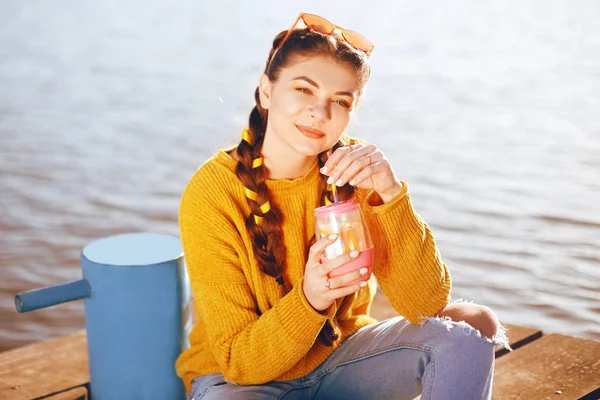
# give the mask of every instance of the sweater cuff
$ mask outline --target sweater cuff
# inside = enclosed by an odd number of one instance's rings
[[[302,286],[303,279],[302,277],[296,286],[285,296],[281,300],[279,306],[273,309],[276,309],[278,318],[284,330],[291,339],[301,343],[310,338],[314,340],[322,328],[326,320],[334,314],[330,312],[335,307],[331,307],[327,310],[327,314],[321,314],[314,309],[306,299],[303,293]]]
[[[401,191],[390,201],[384,204],[383,201],[377,192],[373,190],[369,192],[365,200],[364,204],[365,212],[374,215],[383,213],[393,208],[400,203],[403,203],[403,200],[406,200],[408,192],[408,183],[401,180],[403,186]]]

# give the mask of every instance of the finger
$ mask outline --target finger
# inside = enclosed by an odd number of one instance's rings
[[[332,271],[337,268],[342,266],[357,258],[360,253],[356,250],[349,253],[344,253],[321,264],[319,268],[320,268],[320,273],[322,276],[326,276]]]
[[[315,264],[320,265],[319,261],[320,255],[324,252],[326,248],[337,240],[337,234],[334,233],[323,237],[317,241],[310,247],[309,251],[308,260]]]
[[[380,167],[387,165],[384,163],[380,163],[383,161],[388,162],[384,155],[380,150],[378,150],[368,155],[369,161],[370,159],[370,164],[365,167],[361,169],[354,175],[346,178],[350,185],[355,186],[360,183],[364,181],[371,176],[381,171]]]
[[[359,144],[354,147],[348,146],[343,147],[344,151],[337,154],[337,157],[332,160],[330,165],[331,171],[327,183],[331,184],[335,182],[337,186],[342,186],[340,183],[339,178],[346,170],[348,166],[352,164],[355,159],[364,155],[368,154],[367,150],[366,150],[368,146],[361,145]],[[339,150],[343,148],[337,149]]]
[[[372,163],[371,154],[366,154],[355,159],[341,175],[337,178],[336,182],[336,186],[340,187],[347,183],[353,180],[356,175],[357,175],[366,168]]]
[[[346,286],[334,289],[327,289],[327,293],[325,295],[327,301],[332,301],[339,298],[352,294],[358,291],[369,284],[365,281],[358,283],[348,286]]]
[[[387,160],[382,160],[372,164],[366,167],[362,170],[355,176],[350,179],[350,185],[355,186],[359,185],[374,175],[381,173],[385,171],[389,168],[389,164]]]
[[[332,171],[328,180],[328,184],[334,183],[338,186],[342,186],[346,182],[341,179],[342,175],[347,173],[348,168],[359,159],[362,158],[362,160],[357,167],[361,169],[365,167],[369,164],[369,158],[365,157],[372,153],[377,148],[373,145],[368,145],[347,153],[337,162]]]
[[[345,286],[350,283],[359,280],[366,280],[368,269],[367,267],[363,267],[359,269],[351,271],[335,277],[329,279],[330,284],[330,288],[339,288]]]
[[[356,145],[342,146],[338,148],[331,154],[321,170],[322,174],[330,175],[332,171],[333,171],[335,167],[345,156],[353,151],[359,150],[366,145],[358,144],[354,144]]]

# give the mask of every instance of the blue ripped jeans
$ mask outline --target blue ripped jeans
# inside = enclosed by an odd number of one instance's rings
[[[292,381],[272,382],[254,386],[241,386],[225,381],[222,374],[201,376],[193,380],[190,400],[228,399],[283,399],[287,400],[306,399],[412,399],[422,393],[422,400],[478,400],[491,398],[494,363],[494,345],[507,346],[504,329],[493,339],[482,337],[479,332],[464,322],[455,322],[448,319],[430,318],[419,324],[412,324],[398,316],[364,327],[349,337],[316,369],[306,376]]]

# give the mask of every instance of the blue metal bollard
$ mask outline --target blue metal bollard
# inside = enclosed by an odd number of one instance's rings
[[[76,299],[85,298],[85,314],[91,384],[90,400],[132,399],[185,399],[185,390],[182,382],[175,372],[174,364],[181,351],[188,347],[187,336],[191,327],[190,299],[189,282],[185,268],[182,249],[179,241],[176,237],[147,233],[138,233],[113,236],[92,242],[83,249],[81,261],[84,279],[62,285],[21,293],[14,298],[17,310],[24,312]]]

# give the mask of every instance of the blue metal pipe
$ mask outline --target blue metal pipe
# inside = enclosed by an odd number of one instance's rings
[[[21,313],[48,307],[58,304],[90,297],[91,293],[91,287],[89,283],[86,279],[81,279],[76,281],[20,293],[15,296],[15,304],[17,311]]]

